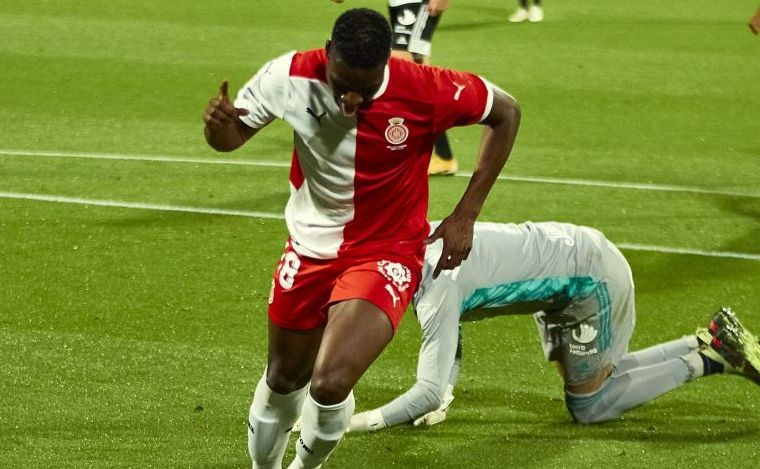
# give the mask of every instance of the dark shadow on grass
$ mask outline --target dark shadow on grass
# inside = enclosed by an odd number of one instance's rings
[[[658,279],[664,273],[673,273],[669,281],[637,282],[637,287],[641,287],[648,292],[663,292],[672,291],[682,285],[704,282],[711,280],[722,281],[744,279],[748,282],[754,281],[753,277],[758,261],[729,258],[708,257],[675,254],[654,256],[652,263],[645,268],[637,268],[634,272],[634,276],[643,280],[651,274]],[[714,251],[737,252],[760,254],[760,199],[755,198],[731,196],[712,196],[715,204],[723,210],[749,219],[752,227],[748,233],[743,233],[723,245],[714,247]],[[732,299],[714,298],[708,301],[721,303]],[[725,228],[729,234],[734,227],[728,224]],[[745,229],[744,224],[741,229]]]
[[[631,410],[618,419],[601,424],[585,425],[574,423],[563,402],[561,389],[557,390],[557,396],[534,392],[492,387],[467,393],[455,393],[457,398],[448,418],[461,424],[478,424],[491,429],[504,429],[511,438],[528,439],[542,438],[551,441],[574,438],[629,441],[644,441],[648,440],[666,442],[713,443],[760,435],[760,426],[754,424],[760,415],[739,405],[724,405],[710,401],[709,407],[702,401],[679,400],[653,401],[641,407]],[[479,415],[464,412],[468,406],[479,409]],[[488,411],[497,408],[508,409],[504,412]],[[729,380],[736,377],[724,376],[719,378]],[[520,431],[527,428],[534,428],[538,430]]]
[[[750,251],[756,254],[760,254],[760,199],[756,198],[731,198],[725,197],[717,200],[717,204],[723,209],[750,220],[753,227],[749,234],[738,237],[731,242],[722,247],[723,250],[731,251],[746,252]]]
[[[526,431],[509,431],[510,439],[529,441],[534,443],[544,441],[548,444],[563,441],[571,442],[577,440],[613,441],[643,443],[702,444],[710,444],[721,445],[733,440],[755,439],[760,433],[760,428],[748,427],[747,422],[727,422],[717,425],[716,421],[697,421],[691,420],[686,422],[666,421],[658,421],[657,425],[647,422],[629,422],[625,425],[618,422],[613,422],[591,425],[581,425],[570,422],[557,422],[531,426],[522,422],[520,426],[515,425],[509,428],[531,428]],[[707,432],[705,425],[715,425]]]
[[[562,400],[544,393],[527,390],[513,390],[502,386],[472,387],[471,391],[459,391],[445,423],[431,427],[416,427],[404,425],[373,434],[348,434],[343,451],[370,454],[371,461],[388,460],[401,467],[461,467],[476,462],[478,467],[553,467],[570,451],[577,453],[577,446],[587,444],[596,448],[603,447],[611,467],[633,467],[641,456],[633,449],[645,444],[647,448],[665,451],[707,445],[723,448],[735,441],[743,445],[760,437],[760,426],[754,425],[758,418],[741,407],[687,400],[670,400],[660,403],[655,402],[634,410],[621,419],[603,424],[585,425],[574,423],[565,409]],[[513,407],[504,411],[497,410],[506,406]],[[435,446],[434,454],[427,451]]]

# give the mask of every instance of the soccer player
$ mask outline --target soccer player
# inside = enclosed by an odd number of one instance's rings
[[[288,53],[267,63],[240,89],[233,105],[226,80],[204,111],[205,137],[210,146],[219,151],[237,150],[274,119],[284,119],[293,129],[294,145],[290,175],[291,196],[284,211],[290,237],[274,273],[268,313],[268,357],[266,369],[255,391],[249,414],[248,447],[255,468],[280,468],[292,425],[302,412],[304,424],[290,469],[320,467],[342,438],[354,410],[353,386],[389,342],[420,280],[424,243],[442,239],[441,258],[432,275],[457,267],[471,248],[474,222],[511,150],[521,115],[514,99],[477,75],[415,64],[390,57],[391,33],[387,20],[376,11],[355,8],[341,14],[324,49]],[[435,136],[449,127],[482,123],[484,130],[475,171],[457,206],[429,237],[427,168]]]
[[[349,431],[372,431],[407,422],[432,425],[445,419],[458,371],[461,342],[459,335],[460,318],[479,308],[478,316],[533,312],[546,358],[556,362],[565,384],[566,407],[578,423],[592,423],[608,421],[696,378],[725,371],[742,373],[760,385],[760,348],[755,337],[744,329],[730,310],[723,309],[714,318],[709,329],[700,329],[696,334],[631,353],[627,349],[635,324],[634,289],[630,268],[622,254],[596,229],[561,223],[528,223],[518,224],[476,223],[474,244],[469,257],[459,268],[446,272],[433,282],[431,275],[440,247],[439,242],[428,247],[420,287],[413,300],[422,332],[416,382],[410,390],[380,408],[354,415]]]
[[[443,13],[449,6],[449,0],[388,0],[389,16],[392,28],[392,56],[422,64],[430,64],[432,38]],[[454,175],[458,170],[458,163],[452,152],[446,133],[442,132],[436,136],[433,154],[428,169],[428,175]]]

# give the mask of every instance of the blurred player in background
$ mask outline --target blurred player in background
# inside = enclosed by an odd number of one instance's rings
[[[267,367],[257,386],[249,414],[248,445],[254,468],[280,468],[292,425],[303,411],[303,427],[290,469],[320,467],[344,435],[354,410],[353,386],[390,341],[420,280],[425,242],[442,239],[441,259],[431,275],[457,267],[470,252],[474,223],[513,146],[520,118],[518,104],[507,94],[474,74],[423,66],[390,57],[392,32],[384,16],[367,8],[344,11],[336,21],[325,49],[288,53],[264,65],[240,90],[233,105],[226,80],[206,109],[204,134],[209,145],[220,152],[238,149],[274,119],[284,119],[293,129],[294,146],[290,176],[291,194],[284,213],[290,236],[275,273],[269,303],[269,334]],[[435,136],[452,127],[482,123],[484,130],[475,171],[456,208],[429,237],[427,170]]]
[[[388,0],[389,14],[393,34],[392,45],[392,56],[426,65],[430,63],[431,43],[433,35],[444,11],[448,9],[449,0]],[[443,132],[436,136],[434,150],[428,170],[429,175],[454,175],[458,170],[458,164],[451,149],[446,133]]]
[[[544,15],[540,0],[533,0],[533,5],[529,7],[530,0],[519,0],[519,4],[518,8],[509,18],[509,22],[517,23],[526,21],[533,22],[539,22],[543,21]]]
[[[759,7],[757,11],[754,15],[750,20],[749,22],[749,26],[752,32],[756,35],[760,33],[760,9]]]
[[[696,378],[726,371],[740,373],[760,384],[760,348],[755,337],[744,329],[730,310],[723,309],[714,317],[709,329],[699,329],[696,334],[631,353],[627,349],[635,324],[634,288],[630,268],[622,253],[597,230],[568,224],[527,222],[519,225],[476,223],[473,248],[467,261],[433,281],[431,275],[440,247],[438,243],[428,247],[421,284],[413,300],[422,332],[416,384],[408,391],[383,407],[354,415],[349,431],[372,431],[407,422],[432,425],[445,419],[458,372],[461,353],[460,318],[470,315],[480,317],[533,312],[546,358],[556,363],[564,380],[566,406],[577,422],[592,423],[608,421]]]

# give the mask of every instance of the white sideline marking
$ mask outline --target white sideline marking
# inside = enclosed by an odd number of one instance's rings
[[[137,161],[180,163],[231,165],[286,168],[290,167],[290,163],[266,160],[248,160],[209,158],[177,157],[158,155],[141,155],[71,152],[32,151],[0,149],[0,156],[21,156],[71,158]],[[741,192],[706,189],[697,187],[642,183],[616,182],[595,180],[503,175],[497,178],[501,180],[547,184],[579,186],[652,191],[673,192],[753,198],[760,198],[760,194],[754,194]],[[473,173],[459,172],[456,177],[470,177]]]
[[[666,247],[653,245],[646,245],[631,243],[615,243],[615,245],[621,249],[628,250],[654,252],[672,254],[694,255],[699,256],[710,257],[731,258],[749,260],[760,261],[760,254],[755,254],[738,252],[724,251],[710,251],[687,248]]]
[[[179,212],[199,213],[206,214],[283,220],[285,215],[277,213],[213,208],[142,203],[82,198],[40,194],[0,192],[0,199],[32,200],[37,201],[124,208]],[[710,251],[686,248],[680,248],[630,243],[615,243],[620,248],[626,250],[644,251],[671,254],[692,255],[708,257],[731,258],[756,261],[760,261],[760,254],[723,251]]]
[[[21,156],[44,157],[70,158],[91,159],[137,161],[183,163],[230,165],[240,165],[270,167],[277,167],[290,168],[290,162],[282,162],[263,160],[258,160],[254,161],[233,159],[211,158],[178,157],[158,155],[136,155],[69,152],[27,151],[0,149],[0,156]]]
[[[737,197],[756,198],[760,198],[760,194],[755,194],[733,191],[726,191],[707,189],[696,187],[644,183],[614,182],[598,180],[573,179],[569,178],[556,178],[521,176],[499,176],[498,179],[503,180],[509,180],[523,182],[532,182],[536,183],[579,186],[597,187],[651,191],[676,192],[685,193],[715,195]],[[466,177],[470,177],[473,173],[457,173],[456,176]]]
[[[253,218],[278,219],[284,219],[284,215],[265,212],[224,209],[220,208],[195,207],[191,206],[181,206],[161,204],[138,203],[95,199],[39,194],[4,192],[0,192],[0,198],[28,200],[74,204],[149,210],[180,212],[199,213],[215,215],[237,216]]]

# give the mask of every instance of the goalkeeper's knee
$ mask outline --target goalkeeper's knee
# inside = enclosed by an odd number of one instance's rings
[[[622,413],[617,411],[608,401],[607,396],[609,387],[608,382],[598,390],[588,394],[576,394],[565,391],[565,401],[568,410],[576,422],[583,424],[601,423],[618,417]]]

